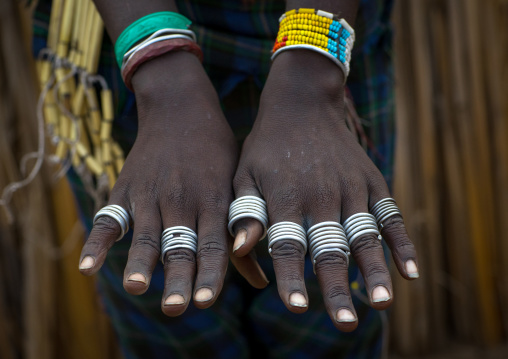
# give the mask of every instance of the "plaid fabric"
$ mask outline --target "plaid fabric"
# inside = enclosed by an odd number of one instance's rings
[[[191,304],[184,315],[176,318],[167,318],[160,310],[163,282],[162,265],[157,265],[149,290],[143,296],[130,296],[123,290],[122,279],[132,232],[114,246],[98,276],[98,288],[119,339],[125,358],[248,358],[252,357],[275,358],[376,358],[380,356],[381,344],[381,322],[379,314],[360,301],[357,297],[353,298],[360,322],[359,328],[353,333],[340,333],[334,327],[325,310],[318,285],[309,259],[306,264],[305,273],[311,308],[304,314],[298,315],[288,312],[279,297],[271,260],[263,247],[257,255],[271,283],[265,290],[252,289],[230,266],[222,294],[214,306],[206,310],[198,310]],[[270,68],[270,53],[278,28],[278,18],[284,11],[284,0],[240,1],[178,0],[179,10],[194,22],[193,26],[204,54],[204,65],[221,99],[224,112],[240,141],[246,136],[256,116],[260,92]],[[357,35],[348,85],[366,132],[373,145],[368,153],[391,184],[394,136],[393,84],[391,62],[391,34],[389,19],[392,1],[374,0],[363,0],[355,28]],[[127,152],[133,144],[137,129],[134,95],[124,87],[114,59],[113,47],[106,38],[103,45],[99,71],[115,90],[116,116],[114,135]],[[34,55],[45,46],[50,1],[40,0],[34,19]],[[76,175],[70,172],[69,178],[75,192],[82,219],[89,230],[92,224],[93,206]],[[349,278],[364,287],[357,267],[352,260]]]

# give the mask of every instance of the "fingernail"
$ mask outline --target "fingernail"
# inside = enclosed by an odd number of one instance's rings
[[[85,256],[87,257],[84,257],[79,266],[79,269],[89,269],[93,267],[95,263],[95,262],[94,258],[90,256]]]
[[[301,293],[295,292],[291,294],[289,298],[290,305],[297,307],[307,307],[307,300]]]
[[[419,276],[418,269],[414,260],[408,260],[405,264],[405,266],[408,277],[413,278],[418,278]]]
[[[378,286],[376,287],[375,287],[372,293],[372,300],[374,303],[383,302],[387,301],[391,299],[390,295],[387,289],[383,286]]]
[[[337,313],[337,319],[335,319],[339,322],[355,322],[356,320],[356,318],[352,312],[348,309],[339,309]]]
[[[185,303],[185,300],[183,296],[179,294],[170,294],[172,295],[168,296],[164,303],[164,305],[180,305]]]
[[[245,229],[241,229],[237,234],[235,239],[233,252],[235,252],[241,247],[245,244],[247,236],[247,232]]]
[[[194,300],[200,302],[205,302],[211,300],[213,297],[213,293],[211,289],[207,288],[201,288],[196,292],[194,296]]]
[[[133,282],[140,282],[146,284],[147,284],[147,282],[146,278],[143,274],[139,273],[134,273],[130,275],[127,280]]]

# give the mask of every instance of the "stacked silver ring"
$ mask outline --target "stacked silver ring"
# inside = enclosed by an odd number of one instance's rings
[[[318,223],[307,230],[307,235],[309,242],[309,251],[313,265],[315,265],[317,257],[322,254],[328,252],[339,252],[345,256],[349,265],[349,259],[350,249],[345,231],[340,223],[331,221]]]
[[[271,226],[268,230],[268,251],[271,256],[273,245],[277,242],[281,240],[293,240],[299,242],[304,248],[304,253],[308,252],[307,251],[307,243],[305,230],[302,226],[292,222],[280,222]]]
[[[117,240],[117,241],[121,240],[126,233],[127,233],[129,229],[130,217],[128,213],[125,209],[118,205],[107,205],[98,211],[95,216],[93,220],[93,224],[101,217],[109,217],[113,219],[118,223],[121,228],[121,233]]]
[[[343,224],[343,225],[350,248],[356,238],[368,234],[372,234],[376,235],[380,240],[381,238],[376,221],[376,219],[372,214],[368,213],[358,213],[349,217]]]
[[[170,250],[179,249],[188,249],[196,253],[197,251],[197,234],[191,229],[187,227],[183,226],[176,226],[174,227],[170,227],[164,230],[162,235],[161,246],[161,261],[164,263],[165,254]]]
[[[263,225],[264,231],[261,240],[265,237],[267,232],[268,218],[266,204],[264,200],[258,197],[254,196],[244,196],[237,199],[231,203],[229,210],[228,221],[229,219],[228,227],[229,233],[234,237],[233,227],[236,222],[241,219],[246,218],[252,218],[257,220]]]
[[[380,228],[383,228],[383,221],[395,215],[401,215],[400,211],[396,204],[395,200],[392,198],[386,198],[379,201],[371,208],[370,212],[376,217],[377,223]]]

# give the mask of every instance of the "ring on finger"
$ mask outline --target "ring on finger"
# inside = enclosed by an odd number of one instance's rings
[[[282,240],[292,240],[302,244],[305,254],[307,251],[307,247],[306,234],[304,228],[300,225],[296,223],[292,222],[279,222],[272,225],[268,230],[268,251],[271,256],[272,252],[272,248],[275,243]]]
[[[338,252],[346,258],[347,266],[349,265],[349,259],[350,249],[346,235],[346,234],[341,224],[337,222],[328,221],[319,223],[313,226],[307,231],[307,235],[309,242],[309,250],[315,273],[315,266],[317,259],[321,254],[329,252]]]
[[[368,234],[373,234],[377,236],[377,238],[381,240],[381,236],[376,222],[376,218],[372,214],[368,213],[358,213],[351,216],[344,221],[343,225],[348,241],[350,248],[355,239],[361,236]]]
[[[267,234],[268,216],[266,206],[266,202],[261,198],[254,196],[243,196],[232,202],[229,209],[228,221],[228,229],[231,236],[235,236],[233,229],[234,224],[239,220],[245,218],[257,219],[262,225],[264,230],[260,240],[264,238]]]
[[[400,211],[394,199],[392,198],[384,198],[376,203],[371,209],[370,212],[376,217],[377,223],[380,228],[383,228],[383,222],[389,218],[395,215],[402,216]]]
[[[94,217],[93,221],[94,225],[99,218],[104,217],[109,217],[113,219],[118,223],[121,228],[121,233],[116,241],[122,240],[123,236],[129,231],[130,216],[125,209],[118,205],[107,205],[98,211]]]
[[[187,227],[183,226],[177,226],[173,227],[170,227],[164,230],[162,235],[161,244],[161,260],[163,264],[164,262],[165,255],[169,250],[180,249],[188,249],[195,253],[197,252],[197,234],[191,229]]]

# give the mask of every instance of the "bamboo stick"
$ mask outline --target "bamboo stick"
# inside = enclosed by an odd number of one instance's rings
[[[504,3],[504,7],[498,2],[490,1],[485,3],[484,9],[479,13],[484,15],[482,21],[484,25],[485,38],[490,39],[490,43],[483,43],[483,52],[486,63],[487,93],[486,100],[489,110],[489,117],[492,121],[492,131],[489,135],[494,139],[493,156],[495,167],[494,175],[496,203],[495,212],[497,238],[502,238],[502,234],[508,233],[508,191],[506,187],[508,180],[508,101],[506,97],[508,90],[507,82],[503,80],[502,74],[508,74],[506,63],[503,59],[508,59],[508,53],[506,49],[508,45],[508,35],[500,31],[508,22],[508,3]],[[499,303],[508,303],[508,240],[497,240],[495,244],[496,262],[495,271],[497,279],[499,295]],[[508,310],[501,306],[501,310],[505,331],[508,330]]]
[[[87,68],[90,73],[96,73],[97,71],[102,43],[102,40],[104,29],[103,21],[94,6],[94,20],[91,33],[91,38],[88,57]]]
[[[47,44],[48,48],[56,52],[58,46],[60,26],[62,19],[63,6],[64,0],[53,0],[52,5],[50,19]]]
[[[472,279],[473,274],[471,268],[472,256],[468,246],[464,246],[464,241],[468,239],[469,227],[462,219],[467,217],[463,170],[459,152],[460,144],[455,133],[457,126],[452,110],[452,103],[453,93],[451,87],[452,79],[450,75],[453,64],[449,62],[448,49],[448,43],[458,40],[448,35],[446,27],[445,9],[441,8],[431,15],[431,41],[435,46],[435,57],[433,61],[436,65],[436,89],[435,96],[442,99],[437,108],[435,119],[441,134],[441,142],[444,164],[444,185],[447,193],[442,222],[446,223],[443,229],[444,233],[443,247],[446,251],[449,273],[449,277],[445,282],[450,291],[450,296],[454,304],[451,308],[455,330],[457,331],[457,337],[463,340],[473,340],[476,321],[464,314],[474,310],[474,302],[469,294],[472,288],[468,286]]]
[[[423,193],[422,201],[425,226],[425,236],[427,240],[427,275],[429,279],[429,296],[432,309],[429,313],[432,322],[433,331],[425,334],[433,341],[436,348],[442,348],[446,339],[444,307],[445,303],[442,288],[439,284],[443,267],[439,236],[439,225],[437,221],[441,214],[439,199],[439,192],[438,161],[436,149],[437,134],[433,118],[433,114],[429,105],[432,101],[432,74],[430,66],[430,45],[428,41],[428,29],[421,14],[425,12],[427,1],[417,0],[412,0],[410,12],[412,19],[411,25],[413,37],[411,43],[413,47],[415,68],[415,85],[416,107],[419,115],[418,130],[414,135],[419,137],[419,142],[426,145],[421,147],[420,162],[423,185],[421,189]]]
[[[73,64],[78,65],[77,60],[79,49],[79,39],[82,21],[84,16],[83,11],[84,6],[87,2],[83,0],[78,0],[75,6],[74,11],[75,13],[71,35],[71,39],[69,47],[69,59]]]

